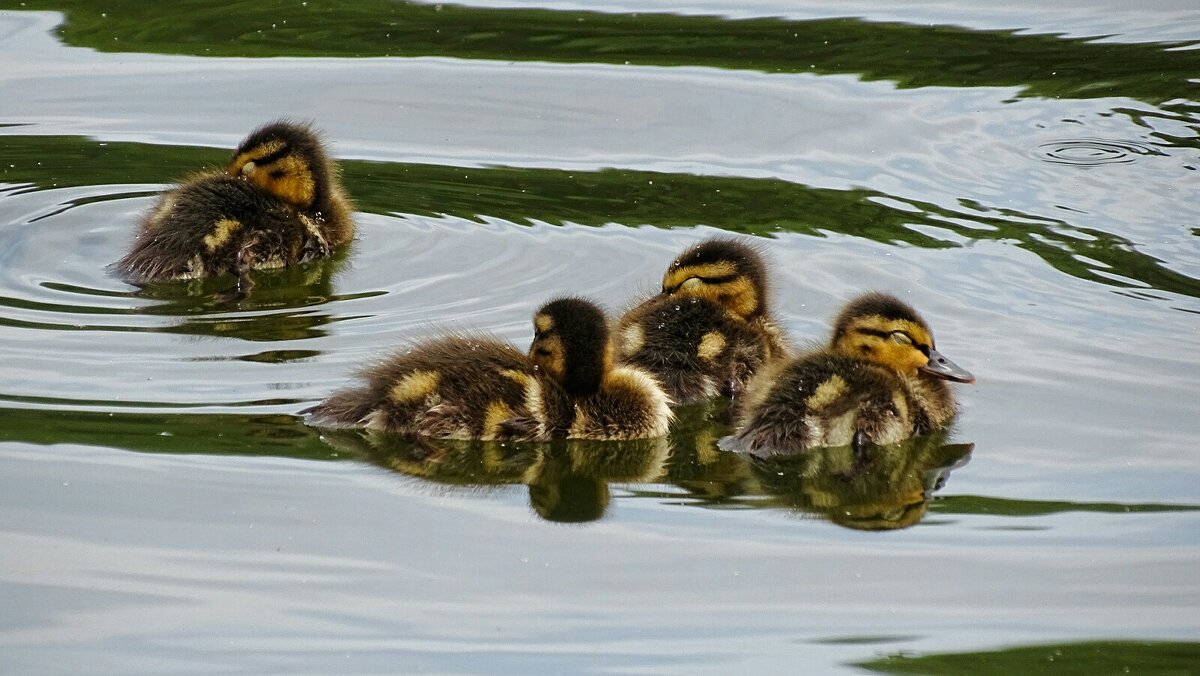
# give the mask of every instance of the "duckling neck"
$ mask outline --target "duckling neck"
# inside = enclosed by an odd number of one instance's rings
[[[922,373],[901,377],[909,394],[909,400],[915,404],[917,417],[915,421],[918,433],[931,431],[944,425],[956,413],[956,406],[951,389],[945,381]]]

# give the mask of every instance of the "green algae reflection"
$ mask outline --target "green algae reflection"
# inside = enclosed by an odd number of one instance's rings
[[[866,80],[888,80],[901,87],[1012,87],[1029,96],[1076,98],[1122,96],[1157,104],[1178,97],[1200,100],[1200,51],[1184,49],[1184,42],[1125,44],[1009,30],[971,30],[959,27],[864,21],[856,18],[793,20],[774,18],[735,19],[655,13],[628,14],[536,9],[483,8],[374,0],[321,0],[227,4],[196,0],[163,3],[117,0],[102,3],[62,0],[0,0],[0,9],[62,11],[67,17],[58,34],[68,44],[100,50],[233,57],[305,56],[312,57],[435,56],[472,59],[708,67],[784,73],[851,74]]]
[[[935,204],[887,195],[874,190],[817,188],[778,179],[704,176],[628,170],[575,171],[502,167],[472,168],[349,160],[342,162],[343,176],[359,210],[381,214],[446,215],[470,220],[499,219],[519,224],[539,223],[599,226],[614,223],[665,228],[705,225],[750,235],[769,236],[784,232],[815,236],[834,233],[866,238],[885,244],[901,243],[928,248],[949,248],[976,241],[1008,242],[1034,253],[1059,272],[1111,286],[1162,291],[1200,298],[1200,281],[1171,269],[1160,260],[1137,250],[1137,242],[1096,229],[1074,226],[1063,220],[965,202],[960,209],[948,209]],[[0,140],[8,159],[0,169],[0,179],[12,192],[103,184],[163,183],[189,174],[200,166],[214,166],[227,158],[226,150],[119,142],[103,143],[77,137],[8,136]],[[952,233],[952,241],[927,234],[930,230]]]
[[[971,674],[975,676],[1007,676],[1011,674],[1039,674],[1103,676],[1109,674],[1152,674],[1163,676],[1195,674],[1200,661],[1200,643],[1155,641],[1095,641],[1008,648],[983,652],[923,655],[915,657],[896,655],[853,665],[878,673],[897,674],[920,674],[928,676]]]

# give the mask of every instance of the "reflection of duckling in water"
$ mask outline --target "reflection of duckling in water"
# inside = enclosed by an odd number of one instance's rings
[[[912,308],[892,296],[872,292],[859,297],[845,307],[836,320],[830,347],[765,371],[753,381],[741,403],[736,432],[721,441],[724,449],[755,453],[788,452],[823,446],[890,444],[940,428],[952,418],[957,407],[945,380],[973,383],[975,378],[936,351],[931,329]]]
[[[724,399],[714,399],[698,404],[676,408],[676,418],[669,435],[672,451],[665,480],[687,491],[688,497],[709,504],[729,504],[744,496],[758,493],[757,484],[745,460],[739,454],[723,452],[718,447],[718,440],[729,431],[727,420],[731,401]]]
[[[202,172],[163,194],[143,220],[131,251],[111,267],[123,277],[133,283],[202,278],[227,273],[237,274],[240,294],[245,297],[253,286],[249,270],[284,267],[327,256],[354,236],[351,207],[340,185],[336,165],[328,158],[315,132],[310,127],[277,120],[254,131],[241,143],[223,172]]]
[[[753,374],[767,362],[787,355],[786,341],[769,312],[765,266],[758,252],[741,241],[716,237],[688,248],[671,263],[663,277],[662,292],[629,310],[618,322],[618,360],[644,369],[655,375],[664,384],[664,390],[680,405],[721,395],[736,396]]]
[[[610,483],[639,483],[653,481],[661,475],[670,453],[670,445],[664,437],[602,444],[579,442],[557,442],[543,450],[541,461],[530,467],[526,482],[529,487],[530,503],[537,514],[548,521],[578,523],[596,520],[603,516],[610,502]]]
[[[489,338],[456,336],[419,344],[366,371],[364,387],[342,391],[301,413],[311,414],[310,423],[321,426],[356,427],[443,439],[507,439],[544,440],[555,438],[614,440],[665,436],[672,417],[668,399],[651,376],[636,368],[612,365],[605,315],[596,305],[578,298],[561,298],[544,305],[534,317],[535,336],[527,356],[509,345]]]
[[[804,453],[786,455],[778,454],[767,457],[745,456],[762,492],[776,496],[794,508],[823,515],[837,524],[859,530],[891,530],[915,525],[925,514],[934,491],[940,488],[949,471],[964,464],[973,448],[973,444],[946,444],[946,430],[940,430],[932,434],[914,437],[898,444],[876,445],[860,450],[847,446],[816,448]],[[864,461],[869,464],[869,471],[862,471]]]
[[[337,430],[322,435],[325,441],[347,454],[361,456],[382,467],[444,486],[473,489],[522,484],[528,485],[530,503],[535,512],[546,520],[562,522],[584,522],[601,518],[610,502],[609,483],[650,481],[661,475],[671,448],[664,437],[599,443],[587,441],[556,441],[549,444],[514,442],[442,440],[417,443],[400,436],[362,430]]]

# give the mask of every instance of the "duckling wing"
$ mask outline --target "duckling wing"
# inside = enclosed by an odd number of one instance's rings
[[[366,386],[337,393],[308,411],[314,424],[361,426],[384,431],[447,439],[533,438],[545,436],[544,414],[535,401],[539,390],[527,358],[510,345],[485,337],[452,336],[421,344],[397,354],[365,372]],[[532,425],[515,422],[526,418],[533,420]]]
[[[741,412],[737,431],[721,444],[722,448],[755,454],[799,451],[818,446],[839,446],[851,443],[861,429],[874,441],[873,433],[883,427],[882,423],[894,417],[892,395],[895,385],[883,370],[860,361],[825,353],[818,353],[798,359],[779,373],[766,396],[756,399],[752,408]]]

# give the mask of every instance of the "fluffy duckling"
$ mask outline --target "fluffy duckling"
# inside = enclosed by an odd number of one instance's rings
[[[595,305],[578,298],[560,298],[547,303],[534,316],[535,336],[527,356],[510,345],[489,338],[454,336],[420,344],[365,372],[366,386],[336,393],[324,402],[306,410],[312,424],[337,427],[358,427],[424,437],[451,439],[517,439],[541,441],[553,438],[617,440],[665,436],[672,417],[669,400],[651,376],[631,366],[613,366],[605,314]]]
[[[658,377],[668,395],[681,405],[720,396],[736,396],[763,365],[788,354],[788,347],[768,308],[768,288],[764,263],[756,250],[740,240],[713,237],[688,248],[671,263],[663,278],[661,293],[632,308],[618,321],[618,359],[646,370]]]
[[[111,267],[129,282],[140,283],[214,276],[228,272],[237,275],[242,297],[252,288],[250,269],[283,267],[326,256],[353,237],[352,209],[343,192],[335,163],[329,158],[312,128],[282,120],[261,126],[241,142],[224,170],[203,172],[164,193],[142,220],[131,251]]]
[[[861,449],[870,444],[890,444],[940,428],[952,418],[957,407],[946,381],[973,383],[975,377],[936,351],[930,326],[910,307],[893,296],[870,292],[850,302],[836,319],[830,346],[764,372],[754,380],[741,404],[736,432],[722,441],[722,448],[753,453],[790,452],[815,447],[852,445]]]

